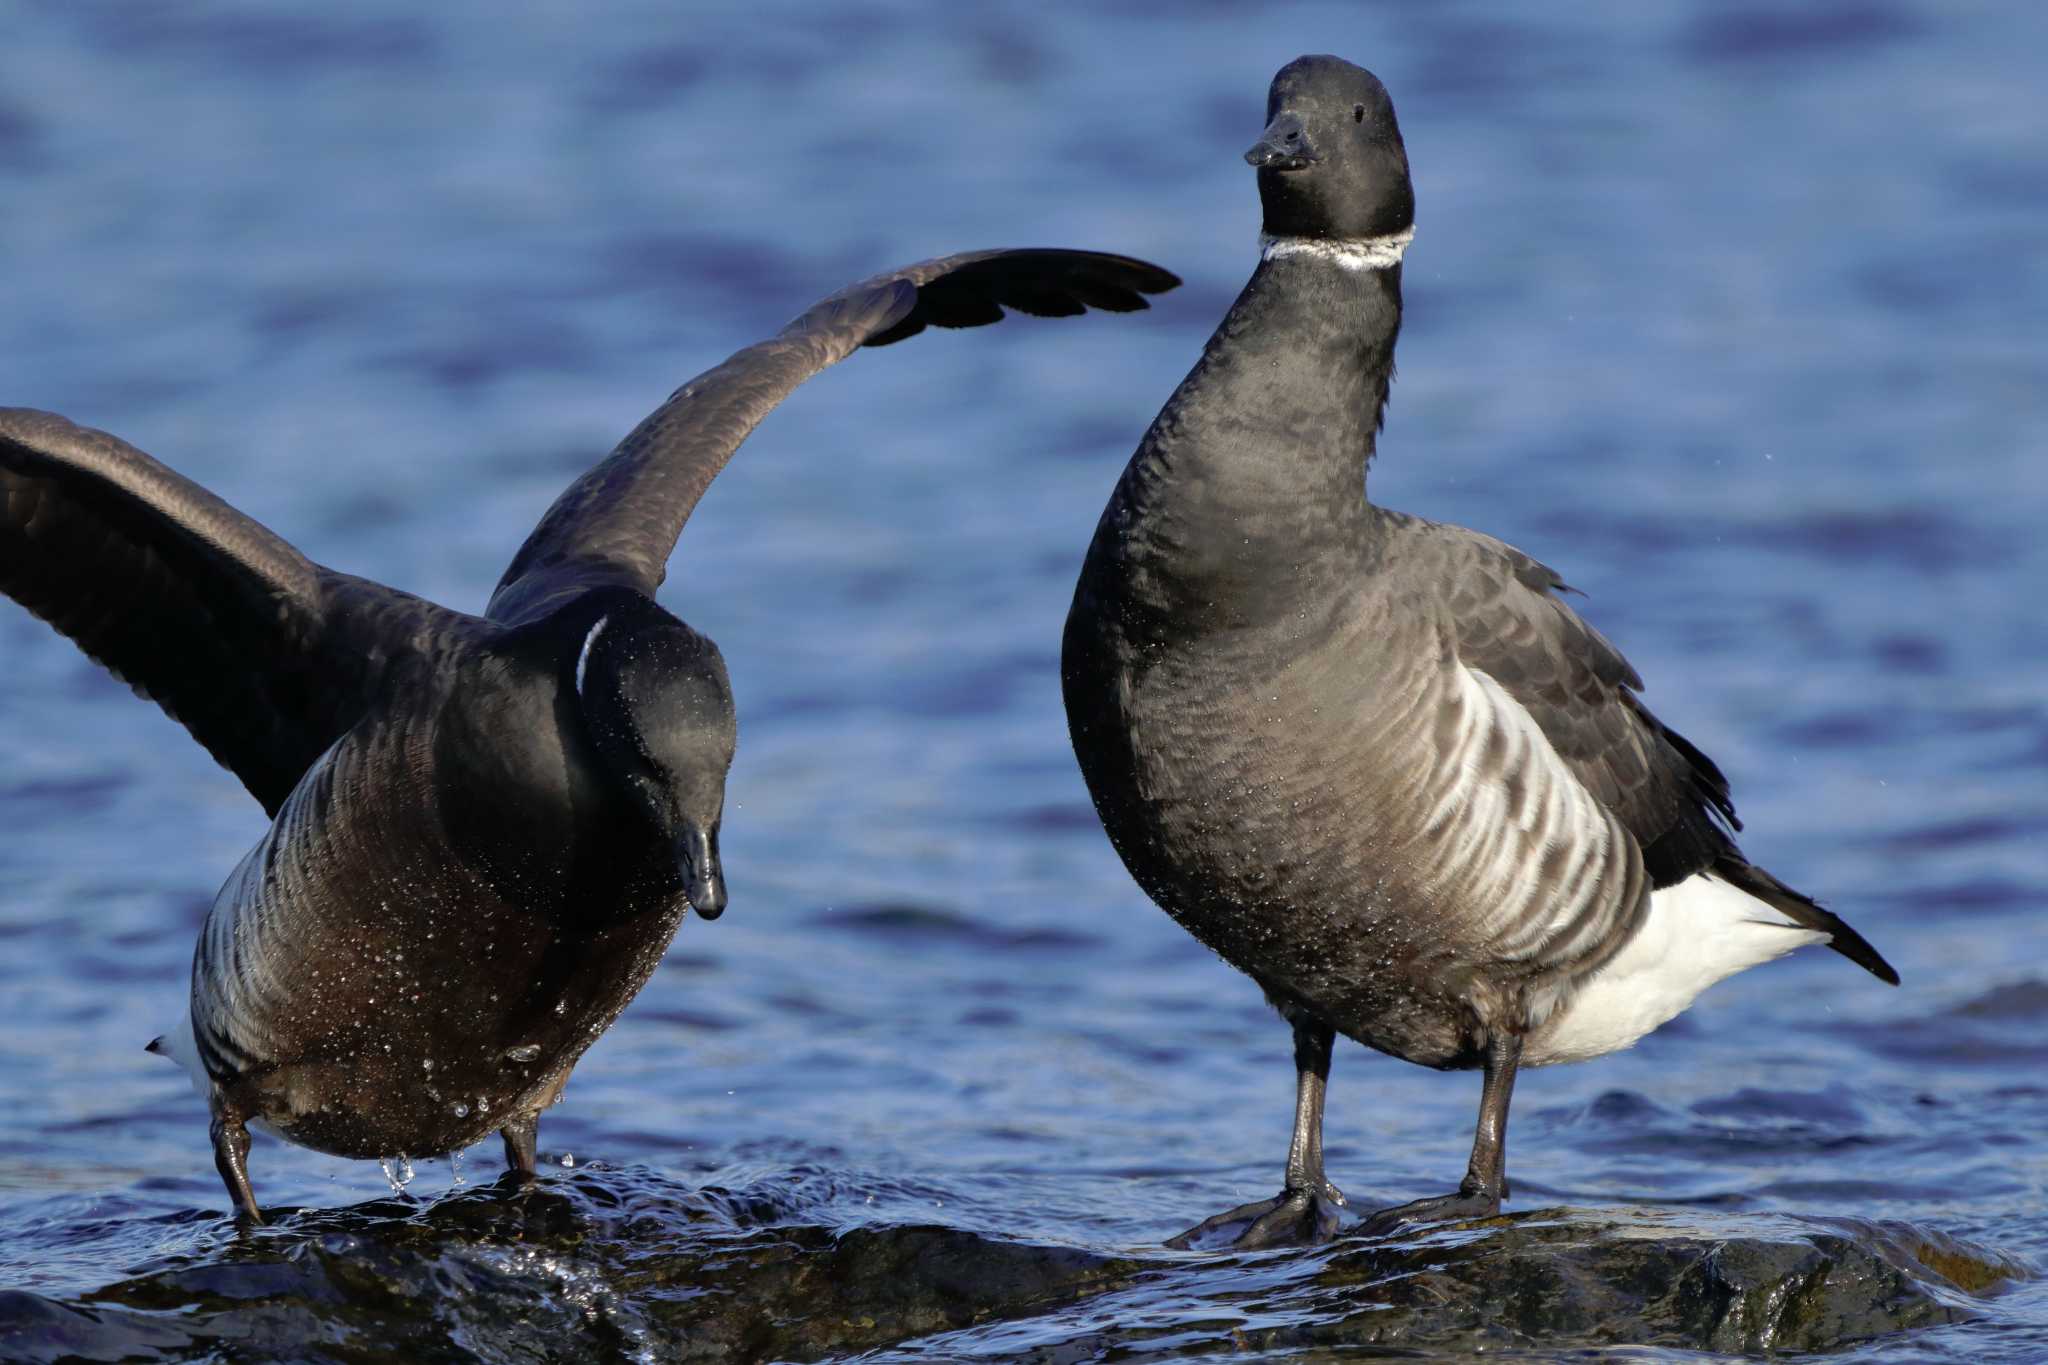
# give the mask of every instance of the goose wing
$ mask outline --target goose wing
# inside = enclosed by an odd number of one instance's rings
[[[930,327],[970,327],[996,322],[1010,309],[1036,316],[1073,316],[1094,308],[1127,313],[1148,307],[1144,295],[1174,288],[1179,279],[1154,265],[1122,256],[1058,249],[979,251],[935,259],[873,277],[822,300],[773,337],[746,348],[687,383],[629,434],[609,456],[572,484],[549,509],[508,568],[487,609],[491,618],[511,625],[540,618],[568,598],[597,585],[624,585],[652,595],[665,576],[665,563],[698,500],[752,430],[800,383],[861,347],[891,344]]]
[[[1460,662],[1485,674],[1533,719],[1556,757],[1643,850],[1645,865],[1656,887],[1669,885],[1705,868],[1733,847],[1732,832],[1740,829],[1725,776],[1705,754],[1657,720],[1638,700],[1643,680],[1620,652],[1561,599],[1566,584],[1552,569],[1501,542],[1461,528],[1417,521],[1409,529],[1427,545],[1431,574],[1446,586]]]
[[[1740,827],[1726,777],[1708,756],[1657,718],[1639,699],[1642,679],[1619,651],[1563,601],[1564,581],[1548,567],[1495,539],[1455,527],[1398,517],[1394,529],[1412,539],[1415,557],[1444,589],[1460,665],[1479,675],[1498,712],[1518,724],[1525,715],[1541,738],[1520,781],[1576,785],[1637,847],[1652,890],[1671,886],[1708,871],[1807,926],[1830,934],[1833,948],[1894,985],[1897,973],[1853,927],[1745,859],[1732,838]]]
[[[0,408],[0,588],[185,726],[273,815],[310,765],[361,716],[394,662],[481,624],[405,594],[322,568],[259,523],[122,440],[50,413]]]

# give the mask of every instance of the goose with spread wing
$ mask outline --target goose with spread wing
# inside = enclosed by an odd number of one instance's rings
[[[353,1157],[445,1154],[500,1132],[511,1168],[534,1171],[537,1115],[559,1095],[572,1066],[646,982],[687,912],[715,919],[727,905],[718,838],[736,719],[725,667],[715,646],[654,602],[665,564],[696,502],[752,429],[801,382],[861,347],[888,344],[924,329],[994,323],[1010,309],[1044,317],[1139,309],[1178,280],[1142,261],[1072,250],[961,253],[876,277],[829,297],[775,335],[690,381],[561,495],[520,550],[479,617],[317,565],[265,528],[122,440],[41,411],[0,409],[0,588],[177,719],[248,788],[274,820],[213,901],[194,955],[189,1011],[153,1048],[185,1063],[209,1102],[215,1163],[242,1216],[260,1217],[246,1168],[251,1123],[318,1151]]]

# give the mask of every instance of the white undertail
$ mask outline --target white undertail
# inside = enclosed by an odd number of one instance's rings
[[[1528,1066],[1580,1061],[1625,1048],[1687,1008],[1700,993],[1722,979],[1812,943],[1827,942],[1827,934],[1799,926],[1775,908],[1714,875],[1703,872],[1652,894],[1648,912],[1639,930],[1612,960],[1586,980],[1572,997],[1529,1036],[1522,1059]]]
[[[196,1092],[203,1098],[211,1094],[211,1082],[199,1057],[189,1004],[190,988],[186,993],[188,1003],[170,1029],[149,1044],[147,1049],[177,1064],[186,1072]]]

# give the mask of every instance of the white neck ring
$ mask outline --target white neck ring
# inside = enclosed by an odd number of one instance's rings
[[[1304,257],[1326,261],[1342,269],[1355,271],[1385,269],[1399,264],[1407,247],[1413,239],[1414,231],[1412,226],[1395,233],[1374,238],[1324,239],[1260,234],[1261,260],[1268,261],[1293,257]]]

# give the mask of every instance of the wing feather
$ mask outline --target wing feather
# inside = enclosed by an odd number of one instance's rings
[[[397,592],[321,568],[258,522],[118,438],[33,409],[0,409],[0,588],[186,727],[273,815],[310,764],[359,718],[389,667],[469,619]]]
[[[753,429],[799,384],[862,347],[891,344],[932,326],[967,327],[997,322],[1009,309],[1040,316],[1073,316],[1089,308],[1129,312],[1147,307],[1144,295],[1176,287],[1176,276],[1132,258],[1080,251],[1027,249],[974,252],[931,260],[873,277],[823,300],[773,337],[744,349],[683,386],[553,504],[509,566],[487,609],[492,619],[510,624],[539,619],[561,602],[591,587],[616,583],[651,594],[664,579],[666,561],[697,502]]]

